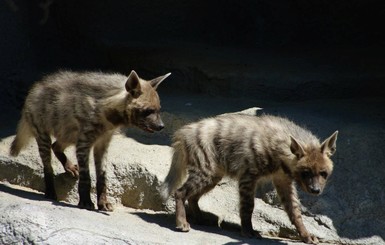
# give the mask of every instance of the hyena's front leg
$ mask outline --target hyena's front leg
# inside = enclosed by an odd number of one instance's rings
[[[318,244],[318,239],[314,236],[310,234],[304,226],[301,214],[297,192],[294,185],[292,180],[288,177],[279,176],[274,178],[273,181],[275,187],[283,205],[288,215],[290,220],[296,228],[299,234],[302,241],[306,243],[313,244]]]
[[[57,197],[54,184],[54,176],[53,169],[51,163],[51,139],[49,135],[47,134],[39,134],[37,138],[36,139],[38,146],[39,152],[43,165],[44,169],[45,191],[45,197],[53,200],[57,200]]]
[[[239,182],[240,204],[241,231],[241,235],[248,237],[255,237],[259,239],[262,238],[258,232],[253,229],[252,222],[252,215],[254,208],[254,202],[255,192],[257,184],[257,176],[250,170],[246,170],[244,174],[240,177]]]
[[[63,152],[66,147],[56,141],[52,145],[52,149],[54,153],[57,158],[62,164],[65,170],[69,173],[74,177],[78,178],[79,177],[79,173],[78,166],[69,161],[67,157]]]
[[[91,186],[91,182],[89,170],[89,156],[91,148],[90,142],[85,140],[79,140],[76,146],[76,154],[79,166],[79,182],[78,186],[79,198],[79,202],[78,207],[93,210],[95,209],[94,203],[91,200],[90,194]]]
[[[108,135],[108,136],[101,138],[94,146],[94,156],[96,171],[97,183],[96,181],[97,195],[97,205],[99,210],[104,211],[113,211],[113,207],[112,204],[107,201],[107,197],[106,178],[106,174],[105,167],[103,163],[103,159],[109,144],[112,135]]]

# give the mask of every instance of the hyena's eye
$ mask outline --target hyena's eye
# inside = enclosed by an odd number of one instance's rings
[[[328,173],[325,171],[321,171],[320,174],[325,180],[328,176]]]
[[[304,180],[305,179],[312,177],[312,173],[308,170],[303,171],[301,172],[301,176]]]
[[[156,112],[155,111],[154,109],[146,109],[141,111],[141,115],[142,117],[146,117]]]

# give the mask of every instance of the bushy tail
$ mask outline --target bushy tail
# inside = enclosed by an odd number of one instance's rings
[[[163,199],[163,200],[167,200],[170,195],[175,192],[175,191],[182,183],[185,179],[187,175],[187,168],[186,170],[187,159],[185,151],[185,149],[183,149],[183,146],[180,141],[178,141],[173,144],[174,151],[172,159],[172,161],[169,172],[164,182],[161,187],[160,193]]]
[[[13,156],[17,156],[19,153],[25,146],[28,142],[32,135],[31,129],[27,121],[26,121],[24,116],[22,115],[17,128],[17,132],[13,142],[12,143],[10,149],[10,155]]]

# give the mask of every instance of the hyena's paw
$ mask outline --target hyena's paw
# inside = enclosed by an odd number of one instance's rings
[[[252,229],[242,229],[241,234],[244,237],[251,238],[262,239],[262,236],[259,234],[260,233]]]
[[[67,160],[67,161],[64,168],[66,169],[64,170],[73,176],[73,177],[78,178],[79,178],[79,170],[78,165],[76,165],[71,162]]]
[[[309,234],[309,235],[302,237],[301,236],[301,240],[305,243],[310,244],[318,244],[319,242],[318,238],[314,236]]]
[[[177,231],[186,232],[190,231],[190,225],[187,221],[183,223],[179,223],[179,225],[177,221],[176,231],[177,229]]]
[[[95,210],[95,208],[94,204],[91,200],[85,201],[80,200],[78,206],[79,208],[84,209],[91,210]]]
[[[108,202],[104,202],[106,203],[99,203],[98,205],[98,209],[99,211],[103,211],[112,212],[114,209],[112,204]]]

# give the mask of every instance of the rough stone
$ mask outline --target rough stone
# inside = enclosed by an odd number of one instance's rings
[[[193,230],[188,233],[181,233],[174,231],[173,220],[169,214],[162,212],[156,212],[149,210],[136,210],[131,208],[119,207],[112,213],[95,212],[79,209],[75,206],[61,202],[51,202],[45,199],[42,194],[29,189],[0,182],[0,244],[116,244],[182,244],[201,244],[254,243],[252,239],[244,239],[234,232],[229,232],[213,227],[202,227],[202,230]],[[257,243],[263,245],[278,244],[274,240],[266,239]],[[294,242],[284,242],[290,244]]]

